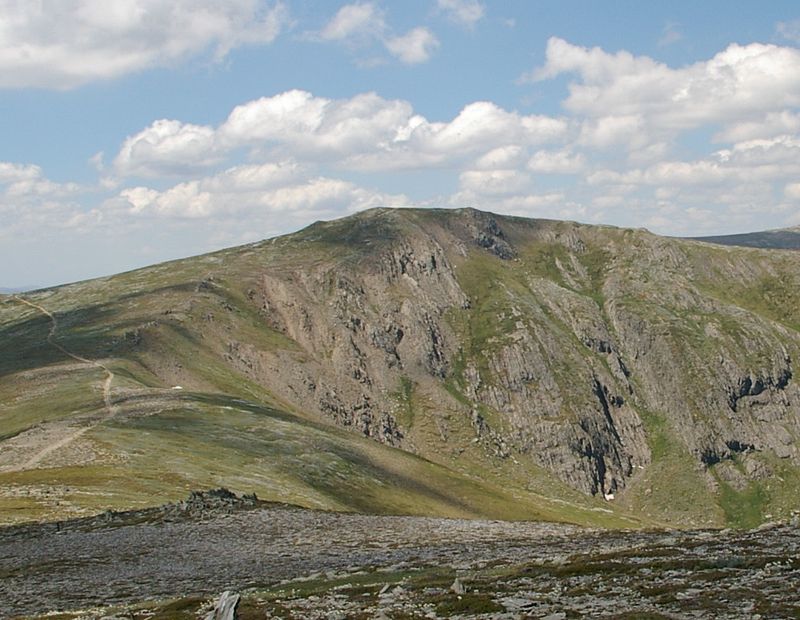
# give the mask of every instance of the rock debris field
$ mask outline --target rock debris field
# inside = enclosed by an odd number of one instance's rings
[[[71,612],[61,618],[194,618],[206,615],[223,589],[240,593],[239,618],[551,618],[800,618],[800,535],[796,524],[773,524],[749,531],[601,531],[547,523],[483,521],[329,513],[265,503],[216,491],[165,507],[51,524],[16,526],[0,529],[0,618],[34,617],[53,611]]]

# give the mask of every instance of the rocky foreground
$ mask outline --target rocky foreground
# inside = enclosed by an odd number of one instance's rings
[[[115,513],[61,523],[11,527],[0,530],[0,617],[36,617],[52,611],[68,612],[58,618],[192,618],[205,616],[214,606],[220,591],[231,590],[240,593],[238,618],[569,618],[573,617],[682,618],[797,618],[800,614],[800,532],[796,523],[767,525],[751,531],[599,531],[549,523],[481,521],[328,513],[260,502],[254,497],[238,498],[224,491],[193,495],[185,502],[143,511]]]

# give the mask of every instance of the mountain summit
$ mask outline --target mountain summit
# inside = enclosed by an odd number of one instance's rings
[[[660,237],[646,231],[500,216],[475,210],[375,209],[333,222],[320,222],[291,235],[115,276],[23,295],[0,297],[0,398],[4,406],[0,432],[0,517],[11,521],[157,503],[184,496],[187,489],[222,485],[267,499],[332,509],[513,518],[540,518],[609,525],[751,525],[792,512],[800,489],[800,398],[795,371],[800,352],[800,253],[735,247]]]

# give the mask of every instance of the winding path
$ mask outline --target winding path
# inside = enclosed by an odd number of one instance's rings
[[[23,463],[11,469],[11,471],[20,471],[34,468],[45,458],[52,453],[70,444],[96,426],[114,416],[117,409],[111,399],[111,388],[115,375],[107,366],[98,361],[89,359],[75,354],[54,340],[58,330],[58,320],[49,310],[40,305],[13,294],[12,299],[35,309],[48,317],[51,322],[51,326],[47,338],[47,343],[54,347],[69,357],[79,362],[101,369],[107,374],[103,384],[103,398],[105,410],[105,415],[91,424],[68,434],[45,446],[36,452]]]

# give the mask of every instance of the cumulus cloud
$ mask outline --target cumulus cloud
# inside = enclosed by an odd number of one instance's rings
[[[268,4],[261,0],[230,0],[223,3],[207,0],[131,0],[110,2],[103,0],[55,0],[48,2],[4,2],[0,17],[0,87],[11,88],[30,87],[68,89],[93,81],[113,78],[152,67],[170,65],[200,54],[210,53],[214,59],[222,59],[234,48],[244,45],[270,43],[278,36],[287,21],[287,10],[281,2]]]
[[[373,93],[360,94],[348,99],[338,100],[316,97],[305,91],[293,90],[270,97],[266,97],[237,106],[219,129],[220,141],[231,149],[241,145],[279,144],[310,157],[334,157],[386,147],[413,117],[411,104],[401,101],[384,99]]]
[[[642,118],[651,126],[672,130],[689,129],[706,123],[737,122],[755,113],[766,113],[800,105],[800,49],[755,43],[747,45],[733,44],[709,60],[674,69],[645,56],[637,57],[625,51],[610,53],[598,48],[584,48],[555,37],[548,41],[545,65],[524,77],[528,80],[545,80],[564,74],[576,75],[580,80],[570,84],[564,106],[573,113],[593,117]]]
[[[325,41],[341,41],[350,40],[354,37],[371,37],[380,38],[386,29],[383,13],[372,3],[358,3],[343,6],[318,34],[319,39]]]
[[[434,122],[416,114],[410,102],[385,99],[374,93],[360,94],[348,99],[334,100],[315,96],[305,91],[294,90],[248,102],[234,108],[224,123],[215,128],[184,124],[178,121],[161,120],[126,139],[114,161],[117,174],[124,176],[168,176],[202,171],[241,148],[249,149],[253,157],[271,160],[293,158],[316,162],[326,162],[340,169],[364,171],[407,169],[454,165],[471,157],[480,157],[495,149],[523,149],[559,140],[568,129],[565,120],[539,115],[524,115],[506,110],[490,102],[476,102],[468,105],[449,122]]]
[[[507,145],[495,148],[484,154],[476,161],[475,167],[479,169],[492,169],[515,168],[519,166],[524,160],[525,150],[519,145]]]
[[[634,147],[645,145],[651,137],[645,132],[645,120],[641,115],[635,114],[627,115],[610,115],[597,118],[591,118],[583,121],[579,141],[584,145],[602,149],[623,145]]]
[[[540,150],[534,153],[528,162],[528,169],[534,172],[546,174],[574,174],[583,170],[586,164],[586,160],[583,154],[579,153],[572,153],[569,149],[553,151]]]
[[[640,221],[668,234],[693,234],[761,228],[764,217],[771,217],[773,222],[793,222],[796,178],[800,175],[800,135],[800,49],[768,44],[730,45],[709,59],[674,68],[645,56],[578,46],[555,37],[548,41],[545,64],[521,77],[520,83],[538,82],[565,75],[571,79],[563,104],[569,128],[554,146],[536,151],[527,158],[527,170],[538,175],[562,172],[582,175],[566,189],[567,201],[588,206],[587,217],[602,213],[611,221]],[[784,37],[792,34],[788,25],[783,26]]]
[[[88,190],[77,183],[59,183],[48,179],[41,168],[35,165],[9,162],[0,162],[0,220],[4,223],[0,228],[0,239],[8,243],[23,237],[28,238],[32,236],[36,238],[50,230],[63,230],[82,231],[91,223],[100,217],[98,212],[90,209],[80,208],[79,199]]]
[[[215,143],[215,131],[212,127],[186,124],[173,120],[161,119],[138,133],[126,139],[114,161],[114,167],[119,174],[126,176],[157,176],[182,175],[198,169],[207,168],[221,161],[220,151]]]
[[[404,64],[417,64],[427,62],[440,44],[436,36],[427,27],[416,27],[401,35],[393,34],[385,19],[384,12],[372,2],[358,2],[342,6],[326,25],[317,33],[311,33],[310,38],[318,41],[329,42],[337,42],[355,48],[368,48],[373,44],[379,44],[384,50]],[[374,59],[365,64],[375,64]]]
[[[417,64],[429,61],[431,55],[440,44],[438,40],[432,32],[426,28],[422,27],[417,27],[403,35],[389,38],[385,40],[385,45],[388,51],[402,62],[408,64]]]
[[[254,222],[267,223],[279,211],[287,223],[329,217],[373,206],[410,204],[409,197],[369,188],[329,173],[333,170],[361,175],[391,171],[427,171],[432,167],[452,170],[458,181],[458,190],[453,196],[429,197],[422,203],[454,204],[466,202],[487,208],[539,209],[555,201],[555,193],[534,194],[532,172],[575,170],[582,163],[579,155],[557,149],[546,151],[541,147],[563,141],[569,129],[566,120],[540,115],[526,115],[504,109],[488,100],[470,103],[451,119],[436,122],[416,113],[409,101],[385,99],[371,92],[344,99],[319,98],[305,91],[294,90],[236,105],[224,122],[215,127],[193,125],[174,120],[160,120],[125,140],[112,164],[121,184],[128,177],[154,180],[122,188],[104,205],[108,217],[177,222],[224,222],[234,237],[238,228],[232,223],[240,221],[242,231]],[[191,178],[164,188],[156,177],[169,178],[179,172]],[[222,163],[245,155],[251,162],[219,169]]]
[[[508,111],[489,101],[480,101],[467,105],[450,123],[420,123],[409,138],[425,150],[432,150],[440,153],[467,152],[488,147],[494,147],[494,143],[527,145],[541,143],[563,135],[567,125],[562,120],[544,116],[534,115],[527,116]]]
[[[191,247],[200,252],[221,244],[260,238],[371,206],[408,204],[470,206],[521,215],[649,226],[665,234],[697,234],[759,228],[768,216],[773,226],[800,220],[800,65],[795,66],[799,50],[771,45],[731,46],[707,60],[677,68],[627,53],[585,48],[551,38],[545,63],[530,79],[571,76],[562,116],[527,114],[487,101],[472,101],[448,118],[425,118],[408,100],[384,98],[373,91],[339,99],[320,97],[304,90],[293,90],[242,102],[218,125],[202,125],[161,118],[126,138],[105,166],[97,157],[98,171],[114,177],[94,206],[78,206],[84,189],[50,181],[37,166],[0,162],[0,217],[36,228],[51,220],[56,227],[167,230],[206,240]],[[376,4],[362,3],[344,6],[319,34],[317,38],[348,45],[362,37],[383,49],[395,37]],[[394,188],[406,179],[415,199],[386,188],[390,171]],[[425,186],[436,173],[435,190]]]
[[[365,93],[342,99],[328,99],[297,89],[239,104],[220,125],[212,127],[162,120],[126,139],[113,163],[118,177],[165,178],[178,172],[191,178],[166,189],[145,184],[122,191],[118,197],[128,215],[207,220],[269,212],[266,205],[285,204],[318,217],[342,213],[346,202],[359,206],[408,202],[406,197],[387,194],[377,189],[364,189],[340,177],[355,173],[364,178],[392,171],[407,175],[438,168],[458,188],[450,195],[420,197],[422,204],[470,205],[520,214],[625,222],[635,213],[638,221],[661,222],[659,231],[685,235],[695,229],[709,231],[713,221],[704,215],[710,209],[723,214],[726,224],[744,226],[757,212],[779,214],[788,222],[787,207],[795,194],[792,184],[800,175],[800,139],[797,135],[798,113],[793,109],[761,110],[742,115],[719,131],[715,139],[726,146],[689,158],[675,148],[677,136],[692,129],[671,125],[665,131],[659,119],[664,110],[649,103],[619,114],[569,109],[566,117],[525,114],[505,109],[490,101],[471,102],[449,120],[431,120],[417,113],[410,102]],[[606,75],[603,84],[625,81],[615,55],[597,53],[597,73]],[[630,56],[623,63],[636,82],[642,66],[652,61]],[[556,192],[548,175],[570,175],[574,178]],[[692,73],[682,74],[691,90]],[[251,163],[230,166],[243,157]],[[567,48],[581,58],[581,48]]]
[[[705,158],[692,161],[663,161],[644,169],[637,168],[622,171],[598,170],[588,176],[588,183],[593,184],[662,185],[675,187],[703,185],[709,186],[733,182],[771,182],[800,175],[800,136],[780,136],[770,140],[760,139],[738,143],[731,148],[718,151]]]
[[[517,194],[528,191],[531,187],[532,183],[531,177],[527,174],[514,169],[502,169],[498,170],[467,170],[459,176],[461,189],[471,192],[476,196],[491,196]]]
[[[20,164],[9,162],[0,162],[0,185],[4,185],[12,183],[34,179],[41,177],[42,173],[40,166]]]
[[[605,207],[618,207],[618,213],[625,209],[636,209],[639,217],[645,219],[648,226],[669,234],[694,235],[713,233],[763,229],[765,217],[774,222],[791,223],[794,210],[784,199],[792,200],[794,196],[791,180],[800,176],[800,137],[784,135],[775,138],[744,141],[695,160],[670,160],[658,162],[644,168],[596,169],[587,176],[588,191],[593,204]]]
[[[732,124],[714,136],[715,142],[737,142],[762,138],[772,138],[779,135],[788,134],[797,134],[800,130],[800,113],[789,110],[783,110],[778,112],[772,112],[757,117]]]
[[[78,192],[81,187],[75,183],[57,183],[47,179],[39,166],[28,164],[21,164],[9,162],[0,162],[0,190],[5,198],[15,200],[24,200],[31,197],[54,199],[67,197]]]
[[[437,5],[438,9],[444,12],[451,21],[468,28],[473,28],[477,22],[481,20],[485,14],[485,8],[482,3],[477,0],[437,0]]]
[[[141,217],[204,219],[226,217],[238,219],[242,227],[251,226],[253,221],[263,221],[279,213],[284,213],[299,221],[311,221],[320,217],[336,217],[351,211],[377,206],[409,204],[404,195],[392,195],[364,188],[345,180],[310,175],[293,161],[277,164],[247,165],[234,167],[212,176],[178,184],[162,191],[142,186],[122,190],[117,197],[107,202],[110,209]],[[247,219],[238,218],[245,213]]]

